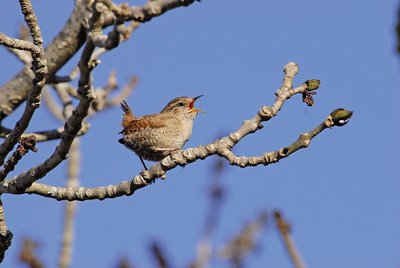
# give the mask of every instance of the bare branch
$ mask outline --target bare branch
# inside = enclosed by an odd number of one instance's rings
[[[220,215],[221,208],[224,195],[224,190],[221,184],[221,177],[222,173],[226,166],[226,162],[221,158],[217,158],[213,165],[211,181],[211,185],[209,195],[210,197],[208,209],[206,216],[205,223],[202,235],[197,244],[197,254],[195,261],[188,267],[195,268],[199,268],[208,267],[212,257],[213,253],[213,243],[212,238],[215,230],[217,226],[218,219]]]
[[[12,49],[16,49],[28,51],[33,54],[39,54],[40,52],[40,48],[36,45],[29,41],[22,40],[10,37],[2,33],[0,33],[0,44]]]
[[[108,50],[112,49],[116,47],[122,42],[128,40],[134,30],[135,30],[139,27],[140,23],[134,21],[129,24],[130,25],[125,26],[122,21],[117,20],[114,26],[113,30],[106,35],[96,35],[93,40],[93,43],[98,47]],[[105,8],[103,6],[102,10]]]
[[[107,81],[107,85],[103,88],[103,90],[106,94],[107,95],[109,94],[118,88],[116,73],[116,71],[114,70],[112,70],[109,75],[109,77]]]
[[[31,54],[25,51],[16,49],[7,48],[9,52],[16,56],[24,65],[29,65],[32,61],[32,59]]]
[[[320,133],[325,129],[331,126],[325,121],[319,125],[315,128],[309,132],[301,134],[298,139],[291,144],[276,151],[264,153],[263,155],[256,157],[254,156],[250,157],[238,156],[234,155],[232,151],[226,148],[223,148],[217,153],[221,156],[227,159],[231,165],[242,167],[262,165],[268,165],[279,161],[280,159],[285,158],[300,149],[308,147],[311,141],[314,137]]]
[[[104,109],[108,99],[111,92],[118,88],[116,77],[116,72],[112,71],[109,76],[107,83],[104,87],[95,89],[96,95],[96,99],[93,101],[90,113],[91,116]]]
[[[55,92],[56,92],[58,97],[61,102],[63,108],[62,111],[62,115],[65,119],[69,117],[71,115],[74,108],[70,92],[74,92],[78,98],[77,91],[73,86],[68,83],[60,83],[62,84],[58,84],[54,85]]]
[[[31,151],[36,152],[37,150],[36,145],[36,141],[35,136],[31,135],[32,136],[22,137],[20,139],[20,144],[9,159],[7,161],[4,165],[0,172],[0,181],[3,181],[8,174],[9,172],[13,171],[15,167],[18,163],[21,158],[31,150]]]
[[[39,26],[32,6],[29,0],[20,0],[21,10],[28,26],[33,40],[33,44],[27,47],[32,47],[31,53],[33,61],[32,64],[32,69],[34,73],[34,78],[32,82],[32,87],[23,114],[16,124],[12,131],[0,146],[0,165],[2,165],[6,156],[13,148],[29,124],[34,112],[40,105],[40,97],[41,91],[45,83],[45,76],[47,72],[47,64],[44,51],[42,45],[43,42]],[[23,43],[27,41],[19,40]],[[19,48],[18,46],[14,48]]]
[[[259,215],[256,219],[252,221],[245,225],[241,232],[236,236],[226,245],[220,250],[220,255],[223,259],[227,259],[232,263],[233,267],[242,267],[243,262],[246,255],[255,249],[257,242],[257,237],[262,230],[265,226],[267,222],[267,213],[263,211]]]
[[[51,156],[42,163],[21,174],[5,183],[9,185],[13,185],[20,191],[28,187],[37,180],[43,177],[67,158],[70,147],[74,139],[77,135],[82,126],[83,120],[88,114],[88,112],[91,103],[95,97],[91,82],[91,72],[98,62],[91,60],[91,56],[94,50],[93,44],[91,40],[91,35],[88,35],[88,39],[84,48],[79,62],[80,74],[80,78],[78,82],[78,93],[80,100],[76,108],[65,124],[64,130],[62,134],[60,142]],[[91,31],[96,32],[100,32],[102,24],[98,22],[100,15],[94,11],[91,20]]]
[[[194,0],[160,0],[148,1],[146,5],[140,7],[136,6],[130,7],[126,4],[117,5],[108,0],[102,0],[114,13],[117,17],[116,19],[124,21],[130,21],[145,22],[150,20],[154,17],[161,15],[169,10],[179,7],[184,6],[188,6],[196,1]]]
[[[138,83],[139,79],[137,76],[133,76],[130,80],[129,83],[124,86],[117,96],[116,96],[111,100],[107,101],[105,104],[106,107],[110,107],[118,105],[129,96],[134,89]]]
[[[122,37],[120,37],[119,28],[123,22],[123,20],[116,19],[113,30],[108,33],[108,35],[96,34],[92,36],[92,41],[95,46],[104,48],[108,50],[114,48],[118,46]],[[93,6],[96,11],[100,13],[107,10],[107,6],[103,3],[100,1],[96,1]]]
[[[117,89],[118,87],[115,71],[112,71],[109,76],[107,83],[104,87],[95,89],[96,97],[91,104],[91,108],[89,111],[89,116],[92,116],[105,109],[118,105],[129,96],[138,82],[138,77],[134,76],[131,79],[120,91],[116,96],[111,99],[110,98],[111,93]],[[55,84],[53,86],[61,102],[64,109],[61,111],[62,108],[56,104],[56,102],[48,91],[49,90],[43,90],[43,97],[50,111],[55,118],[62,121],[70,115],[73,109],[71,97],[78,98],[77,90],[69,83],[61,83]],[[98,49],[93,54],[92,59],[96,59],[95,54],[99,55],[108,50]]]
[[[43,41],[41,33],[38,22],[31,3],[29,0],[19,0],[20,6],[21,6],[21,10],[24,16],[25,21],[27,25],[29,27],[31,38],[32,36],[33,42],[34,44],[40,47],[42,46]]]
[[[139,80],[136,76],[132,77],[128,84],[124,86],[117,96],[110,100],[110,96],[111,92],[117,88],[115,76],[112,72],[107,84],[104,88],[100,89],[96,89],[96,95],[97,97],[92,106],[93,110],[92,109],[90,116],[94,115],[100,111],[118,105],[130,95],[134,88],[137,84]]]
[[[295,268],[304,268],[305,266],[298,251],[295,246],[294,242],[291,237],[290,234],[290,228],[291,230],[290,224],[285,221],[279,211],[275,211],[274,213],[274,217],[277,228],[280,234],[286,250]]]
[[[65,128],[61,127],[56,129],[51,130],[34,132],[30,133],[25,133],[21,135],[21,139],[22,138],[30,136],[34,136],[36,140],[36,142],[41,142],[59,139],[62,137],[62,134]],[[83,123],[81,128],[76,135],[81,136],[87,133],[90,127],[91,126],[87,123]],[[11,130],[4,127],[0,125],[0,137],[4,138],[11,133]]]
[[[102,200],[110,198],[115,198],[123,196],[130,196],[138,189],[145,187],[148,184],[141,183],[137,183],[130,181],[124,181],[116,185],[112,185],[101,187],[88,188],[86,187],[57,187],[51,186],[44,184],[38,183],[34,183],[29,187],[22,191],[15,187],[9,188],[0,185],[0,193],[7,193],[20,194],[24,193],[41,195],[42,196],[56,199],[57,200],[79,201],[94,200]],[[141,177],[137,178],[141,180]]]
[[[83,44],[86,39],[86,33],[82,21],[88,18],[89,11],[86,7],[86,0],[76,0],[75,8],[67,23],[58,35],[46,49],[47,64],[48,72],[46,77],[51,77],[76,53]],[[20,72],[5,85],[1,87],[0,94],[0,120],[7,116],[20,104],[27,98],[32,86],[32,71],[24,67]]]
[[[118,262],[116,267],[119,268],[132,268],[135,266],[131,265],[131,264],[128,259],[124,258],[121,258]]]
[[[77,78],[77,77],[79,73],[79,67],[77,66],[74,68],[73,68],[71,72],[67,75],[61,76],[55,75],[49,79],[47,81],[48,84],[52,84],[65,83],[69,82]],[[95,54],[94,52],[93,56]]]
[[[62,30],[46,49],[48,73],[46,77],[50,80],[63,65],[79,50],[86,40],[86,31],[84,22],[89,18],[91,12],[87,4],[87,0],[75,0],[75,7],[70,18]],[[111,11],[106,11],[102,14],[103,28],[113,24],[117,21],[117,16],[120,16],[119,20],[127,21],[132,20],[141,22],[148,21],[153,17],[158,16],[167,11],[175,8],[192,4],[195,0],[156,0],[142,7],[122,7],[122,4],[118,6],[113,4],[111,6],[117,10],[115,14]],[[7,116],[25,99],[30,89],[32,76],[31,71],[25,68],[0,89],[0,120]],[[159,10],[163,12],[154,12]],[[125,11],[127,8],[127,14]]]
[[[2,202],[0,199],[0,264],[3,260],[5,255],[5,251],[9,248],[12,242],[13,235],[11,231],[8,228],[5,221],[5,215],[3,205],[2,206]]]
[[[153,241],[150,246],[150,250],[152,254],[157,265],[157,267],[162,268],[167,268],[171,267],[167,258],[165,252],[162,248],[157,241]]]
[[[30,30],[28,26],[24,24],[21,24],[20,27],[19,31],[18,38],[22,40],[28,41],[32,40],[32,38],[30,34]]]
[[[25,239],[23,242],[22,248],[19,257],[21,262],[26,263],[31,268],[43,268],[44,266],[41,260],[37,257],[36,252],[35,252],[38,246],[39,245],[35,242],[29,239]]]
[[[55,75],[52,77],[48,80],[47,79],[47,84],[51,84],[66,83],[71,81],[72,80],[70,76],[61,76]]]
[[[102,200],[108,198],[114,198],[125,195],[130,196],[137,190],[147,186],[153,182],[158,178],[164,177],[166,172],[174,168],[179,165],[183,166],[200,159],[205,159],[205,158],[218,153],[219,147],[222,141],[229,137],[225,137],[210,144],[206,145],[179,151],[170,156],[168,156],[161,161],[155,164],[148,170],[136,176],[130,181],[124,181],[119,184],[102,187],[89,188],[83,187],[54,187],[43,184],[34,183],[24,191],[19,188],[14,182],[19,176],[11,180],[10,183],[6,180],[0,187],[0,193],[6,193],[19,194],[23,193],[36,194],[59,200],[67,200],[71,201],[76,200],[82,201],[96,199]],[[312,139],[323,130],[333,125],[325,125],[330,122],[329,118],[313,130],[301,135],[307,138],[306,143],[309,144]],[[296,142],[291,145],[292,149],[288,151],[281,149],[275,153],[279,159],[286,158],[292,153],[304,147],[304,142]],[[263,166],[278,161],[274,158],[268,159],[266,158]],[[252,166],[251,161],[243,157],[244,161],[249,162],[248,166]],[[239,167],[245,167],[241,165]]]
[[[62,245],[59,260],[59,268],[66,268],[70,266],[72,255],[74,235],[74,220],[77,203],[75,201],[65,203],[64,227],[63,231],[62,240]],[[68,169],[67,187],[77,187],[79,184],[80,159],[79,139],[75,139],[71,147],[70,152],[70,156],[67,169]]]
[[[51,81],[47,81],[52,84],[54,89],[62,104],[62,108],[58,106],[58,105],[48,90],[43,90],[43,97],[51,114],[58,120],[64,122],[64,120],[68,118],[71,114],[74,108],[72,103],[71,96],[78,98],[78,94],[76,93],[76,89],[72,85],[68,83],[76,78],[79,73],[79,66],[77,66],[66,76],[62,77],[56,76],[52,77]]]
[[[62,108],[58,105],[53,97],[49,91],[49,87],[45,87],[42,93],[42,97],[45,103],[47,108],[52,116],[59,121],[63,121],[65,119],[63,115]]]
[[[347,123],[351,116],[342,109],[337,109],[325,120],[310,132],[303,133],[294,143],[275,152],[266,153],[261,157],[236,157],[231,152],[232,147],[240,141],[245,136],[262,128],[261,122],[269,120],[277,114],[286,100],[295,94],[300,94],[308,89],[307,82],[292,90],[293,77],[298,73],[298,66],[290,61],[284,68],[285,76],[281,87],[276,93],[276,100],[272,106],[265,106],[261,108],[254,118],[244,121],[241,127],[236,131],[207,145],[177,151],[155,164],[148,170],[144,170],[130,181],[124,181],[117,185],[112,185],[105,187],[90,188],[80,187],[52,187],[44,184],[32,183],[43,176],[62,161],[68,151],[70,144],[78,131],[87,110],[80,112],[80,105],[66,123],[66,130],[63,134],[63,139],[52,156],[43,163],[0,185],[0,193],[10,193],[14,194],[29,193],[37,194],[59,200],[82,200],[113,198],[124,195],[131,195],[137,190],[147,186],[159,178],[165,178],[166,172],[178,166],[184,166],[199,159],[203,159],[216,154],[229,160],[231,165],[242,167],[260,165],[268,165],[287,157],[298,150],[306,147],[310,144],[311,140],[324,130],[331,127],[343,125],[343,120]],[[86,100],[83,106],[86,110],[90,101]]]

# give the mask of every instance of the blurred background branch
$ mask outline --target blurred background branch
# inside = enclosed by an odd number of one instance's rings
[[[276,226],[289,257],[292,262],[294,267],[297,268],[304,268],[306,267],[303,262],[299,253],[295,245],[290,233],[291,231],[291,226],[288,222],[284,220],[280,211],[275,211],[274,214],[274,218]]]

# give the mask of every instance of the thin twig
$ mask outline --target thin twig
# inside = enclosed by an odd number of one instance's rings
[[[20,138],[24,138],[30,136],[34,136],[36,140],[36,142],[41,142],[53,140],[60,139],[65,128],[61,127],[56,129],[27,133],[22,134]],[[81,136],[87,133],[90,127],[91,126],[87,123],[83,123],[81,128],[76,135]],[[11,130],[4,127],[0,125],[0,137],[4,138],[11,133]]]
[[[87,5],[87,1],[81,0],[76,0],[73,12],[63,28],[45,50],[49,60],[47,77],[50,78],[80,49],[86,40],[86,21],[92,11]],[[28,94],[31,86],[31,71],[24,67],[18,74],[3,86],[0,91],[0,107],[2,107],[0,114],[0,120],[2,120],[18,107]],[[156,3],[165,13],[165,11],[192,4],[195,1],[169,0],[168,1],[160,0]],[[151,5],[132,7],[135,14],[143,14],[144,20],[148,21],[159,15],[151,10],[154,7]],[[103,22],[102,28],[115,24],[117,15],[111,10],[104,11]],[[124,16],[123,10],[118,10],[122,12],[117,16],[122,16],[125,20],[129,20],[128,16]]]
[[[238,267],[243,267],[244,258],[251,252],[256,248],[257,242],[259,235],[264,228],[267,222],[267,212],[262,211],[257,218],[250,222],[245,225],[239,234],[234,237],[231,241],[220,250],[220,258],[226,259],[230,261],[233,267],[240,268]]]
[[[42,93],[42,99],[43,99],[46,106],[52,116],[59,121],[64,121],[65,118],[64,117],[62,112],[62,108],[58,105],[53,97],[49,91],[49,86],[45,87]]]
[[[96,199],[102,200],[108,198],[114,198],[125,195],[130,196],[136,191],[149,185],[156,179],[162,177],[169,170],[174,168],[179,165],[186,165],[197,160],[206,158],[217,153],[217,149],[213,150],[208,150],[217,144],[222,140],[218,140],[211,144],[179,151],[172,156],[168,156],[163,160],[153,165],[150,169],[139,174],[129,181],[124,181],[119,184],[92,188],[80,187],[67,188],[63,187],[54,187],[47,185],[38,183],[34,183],[24,191],[25,193],[36,194],[59,200],[78,200],[80,201]],[[304,134],[295,142],[290,146],[292,150],[283,155],[278,152],[284,152],[286,147],[269,154],[279,155],[279,159],[285,158],[299,149],[305,148],[304,143],[309,144],[313,138],[328,126],[322,128],[321,125],[311,131]],[[5,183],[0,186],[0,193],[7,193],[20,194],[21,190],[13,183]],[[275,158],[265,158],[265,165],[276,162]],[[168,160],[168,165],[164,164],[164,160]],[[303,137],[308,138],[305,141]],[[12,179],[15,181],[18,177]]]
[[[28,67],[27,68],[31,66],[27,66],[25,65],[30,65],[32,61],[32,57],[30,53],[24,50],[9,48],[11,47],[6,47],[10,53],[11,53],[17,57],[23,64],[24,66]],[[30,33],[29,32],[29,28],[25,25],[21,25],[19,33],[18,39],[26,41],[30,41],[31,39]]]
[[[165,252],[162,248],[157,241],[153,241],[150,246],[150,250],[154,258],[154,260],[159,268],[167,268],[171,267],[171,266],[166,256]]]
[[[4,208],[1,199],[0,200],[0,264],[4,259],[5,255],[5,251],[10,247],[12,241],[13,235],[11,231],[8,228],[6,224],[5,217]]]
[[[169,10],[182,6],[189,6],[197,0],[157,0],[149,1],[143,6],[133,6],[131,7],[126,4],[120,4],[118,5],[111,2],[112,1],[103,0],[104,4],[108,5],[110,9],[114,12],[118,20],[125,21],[130,21],[145,22],[150,20],[154,17],[161,15]]]
[[[70,90],[74,92],[76,95],[76,89],[73,87],[68,83],[60,83],[53,86],[62,105],[62,114],[65,120],[66,119],[72,114],[74,108],[70,93],[69,92]]]
[[[138,175],[129,181],[120,182],[120,184],[94,188],[76,187],[69,188],[61,187],[54,187],[37,183],[33,184],[31,183],[42,177],[57,164],[61,161],[60,157],[65,157],[67,150],[55,153],[52,158],[40,165],[11,179],[0,184],[0,193],[11,193],[15,194],[28,193],[37,194],[59,200],[82,200],[113,198],[124,195],[131,195],[137,190],[147,186],[152,183],[155,179],[165,177],[166,172],[178,166],[184,166],[199,159],[204,159],[212,155],[219,155],[229,160],[230,164],[242,167],[258,165],[269,165],[289,156],[298,150],[307,147],[313,139],[325,129],[344,125],[342,117],[346,117],[345,123],[349,120],[349,114],[342,109],[330,115],[319,125],[311,131],[301,134],[299,138],[290,145],[273,152],[266,153],[259,157],[237,157],[230,152],[233,146],[237,144],[243,137],[262,128],[261,122],[266,121],[277,115],[286,100],[296,94],[300,94],[309,88],[306,84],[294,89],[292,87],[292,81],[298,70],[297,64],[290,63],[285,66],[285,74],[284,81],[281,88],[276,93],[277,97],[273,105],[269,107],[263,106],[254,118],[244,121],[242,125],[237,131],[230,134],[207,145],[177,151],[155,164],[148,170],[143,171]],[[70,117],[79,115],[81,113],[77,112]],[[56,150],[61,150],[62,146],[58,146]],[[29,184],[27,189],[25,191],[26,184]]]
[[[29,239],[25,239],[23,242],[21,251],[19,257],[20,261],[26,264],[31,268],[43,268],[44,266],[42,262],[38,257],[36,253],[36,249],[38,248],[38,244],[35,242]]]
[[[133,76],[130,80],[128,84],[127,84],[120,90],[119,94],[112,99],[108,101],[105,103],[105,107],[112,107],[118,105],[130,95],[138,83],[139,79],[137,76]]]
[[[14,186],[20,191],[25,188],[28,188],[32,183],[41,178],[42,178],[66,159],[72,143],[82,126],[84,118],[88,115],[91,102],[95,99],[95,94],[92,87],[91,78],[91,71],[96,67],[97,62],[91,60],[91,56],[95,48],[91,41],[91,35],[88,35],[88,39],[84,48],[79,62],[80,74],[80,78],[78,82],[78,92],[80,100],[77,106],[65,124],[64,130],[61,137],[61,141],[51,156],[43,162],[5,183]],[[101,23],[97,21],[100,17],[99,13],[93,12],[93,16],[91,20],[92,25],[90,29],[94,32],[101,32]]]
[[[16,45],[12,48],[26,49],[31,52],[33,61],[32,64],[32,69],[34,73],[34,78],[32,81],[32,88],[28,97],[24,112],[12,131],[0,146],[0,165],[2,165],[6,156],[14,147],[17,142],[28,126],[35,111],[40,105],[40,97],[41,91],[45,83],[45,76],[47,72],[47,65],[46,56],[42,45],[43,41],[40,29],[32,6],[29,0],[20,0],[21,10],[24,16],[27,26],[28,24],[33,41],[33,43],[22,40],[11,40],[8,37],[0,35],[0,41],[16,41],[11,43],[7,43],[4,45]]]
[[[109,81],[106,86],[102,89],[97,89],[96,94],[97,98],[93,103],[91,111],[90,116],[96,115],[100,111],[102,111],[120,104],[124,100],[129,96],[134,89],[137,84],[139,79],[135,76],[132,77],[128,84],[124,86],[116,96],[109,101],[110,93],[117,88],[117,86],[114,81],[113,75],[110,75]]]
[[[0,171],[0,181],[2,181],[5,179],[9,172],[13,171],[15,167],[25,154],[27,154],[29,150],[30,151],[37,152],[36,144],[36,140],[35,136],[31,135],[26,137],[21,137],[19,143],[20,143],[12,155],[6,162],[3,166],[3,167]]]
[[[212,258],[214,248],[213,247],[213,242],[212,240],[214,232],[217,227],[218,219],[220,215],[222,202],[224,195],[224,190],[221,184],[221,176],[223,171],[226,167],[225,162],[222,158],[218,158],[214,163],[212,170],[211,184],[209,196],[210,196],[208,211],[206,216],[205,223],[202,235],[197,245],[197,251],[196,258],[193,264],[190,265],[191,268],[199,268],[208,267],[209,264]]]
[[[18,59],[22,64],[28,68],[32,61],[32,58],[30,53],[26,51],[18,49],[15,49],[10,47],[6,47],[8,51]]]
[[[70,266],[72,255],[74,236],[74,219],[77,205],[76,201],[66,202],[65,204],[64,225],[62,237],[61,250],[59,258],[59,268],[66,268]],[[70,149],[70,157],[68,162],[67,171],[68,175],[67,180],[67,187],[77,187],[79,184],[80,156],[79,139],[75,139]]]
[[[118,263],[116,267],[119,268],[133,268],[134,266],[130,263],[128,259],[124,258],[121,258],[118,262]]]
[[[284,220],[280,212],[279,211],[275,211],[274,213],[274,217],[277,228],[280,234],[286,250],[295,268],[304,268],[305,266],[297,249],[295,245],[293,240],[290,235],[290,231],[291,227],[289,223]]]
[[[16,49],[26,51],[28,51],[32,54],[39,54],[40,52],[40,47],[39,47],[33,43],[32,42],[19,39],[10,37],[2,33],[0,33],[0,44],[5,46],[11,49]]]

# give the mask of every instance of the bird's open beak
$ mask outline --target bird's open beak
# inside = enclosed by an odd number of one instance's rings
[[[195,108],[194,105],[195,101],[199,98],[203,96],[204,95],[199,95],[199,96],[192,98],[192,100],[189,105],[189,107],[192,113],[193,112],[197,112],[195,113],[201,112],[205,112],[205,111]]]

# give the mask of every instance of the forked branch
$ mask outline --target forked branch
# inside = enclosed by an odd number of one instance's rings
[[[262,165],[268,165],[287,157],[298,150],[307,147],[313,139],[325,129],[344,125],[350,118],[353,112],[342,109],[338,109],[331,113],[327,118],[311,131],[301,134],[299,138],[291,144],[272,152],[268,152],[256,157],[240,157],[233,154],[231,150],[241,139],[248,135],[257,131],[263,127],[261,123],[269,120],[278,114],[286,100],[296,94],[302,94],[306,91],[310,91],[310,80],[293,89],[293,80],[298,71],[298,65],[290,61],[284,68],[285,75],[281,87],[277,90],[275,102],[270,106],[263,106],[252,119],[245,120],[240,128],[236,131],[228,135],[209,144],[178,151],[167,157],[155,164],[148,170],[144,171],[129,181],[120,182],[120,184],[103,187],[90,188],[80,187],[54,187],[43,184],[34,183],[26,189],[22,190],[12,183],[3,183],[0,187],[0,193],[9,193],[18,194],[25,193],[36,194],[60,200],[82,200],[113,198],[125,195],[131,195],[137,190],[147,186],[153,182],[158,178],[165,178],[166,172],[178,166],[184,166],[200,159],[204,159],[213,155],[218,155],[228,160],[230,164],[242,167]],[[22,174],[11,181],[17,181],[27,174]]]
[[[26,23],[29,28],[33,42],[11,38],[4,35],[0,35],[0,43],[8,47],[30,51],[32,56],[32,68],[34,75],[32,82],[31,90],[27,99],[25,109],[22,115],[11,132],[0,146],[0,165],[2,165],[6,156],[14,147],[28,126],[35,111],[40,105],[40,97],[41,91],[45,83],[45,77],[47,73],[47,62],[44,50],[42,46],[43,41],[40,29],[32,6],[29,0],[20,0],[21,10],[24,16]]]

